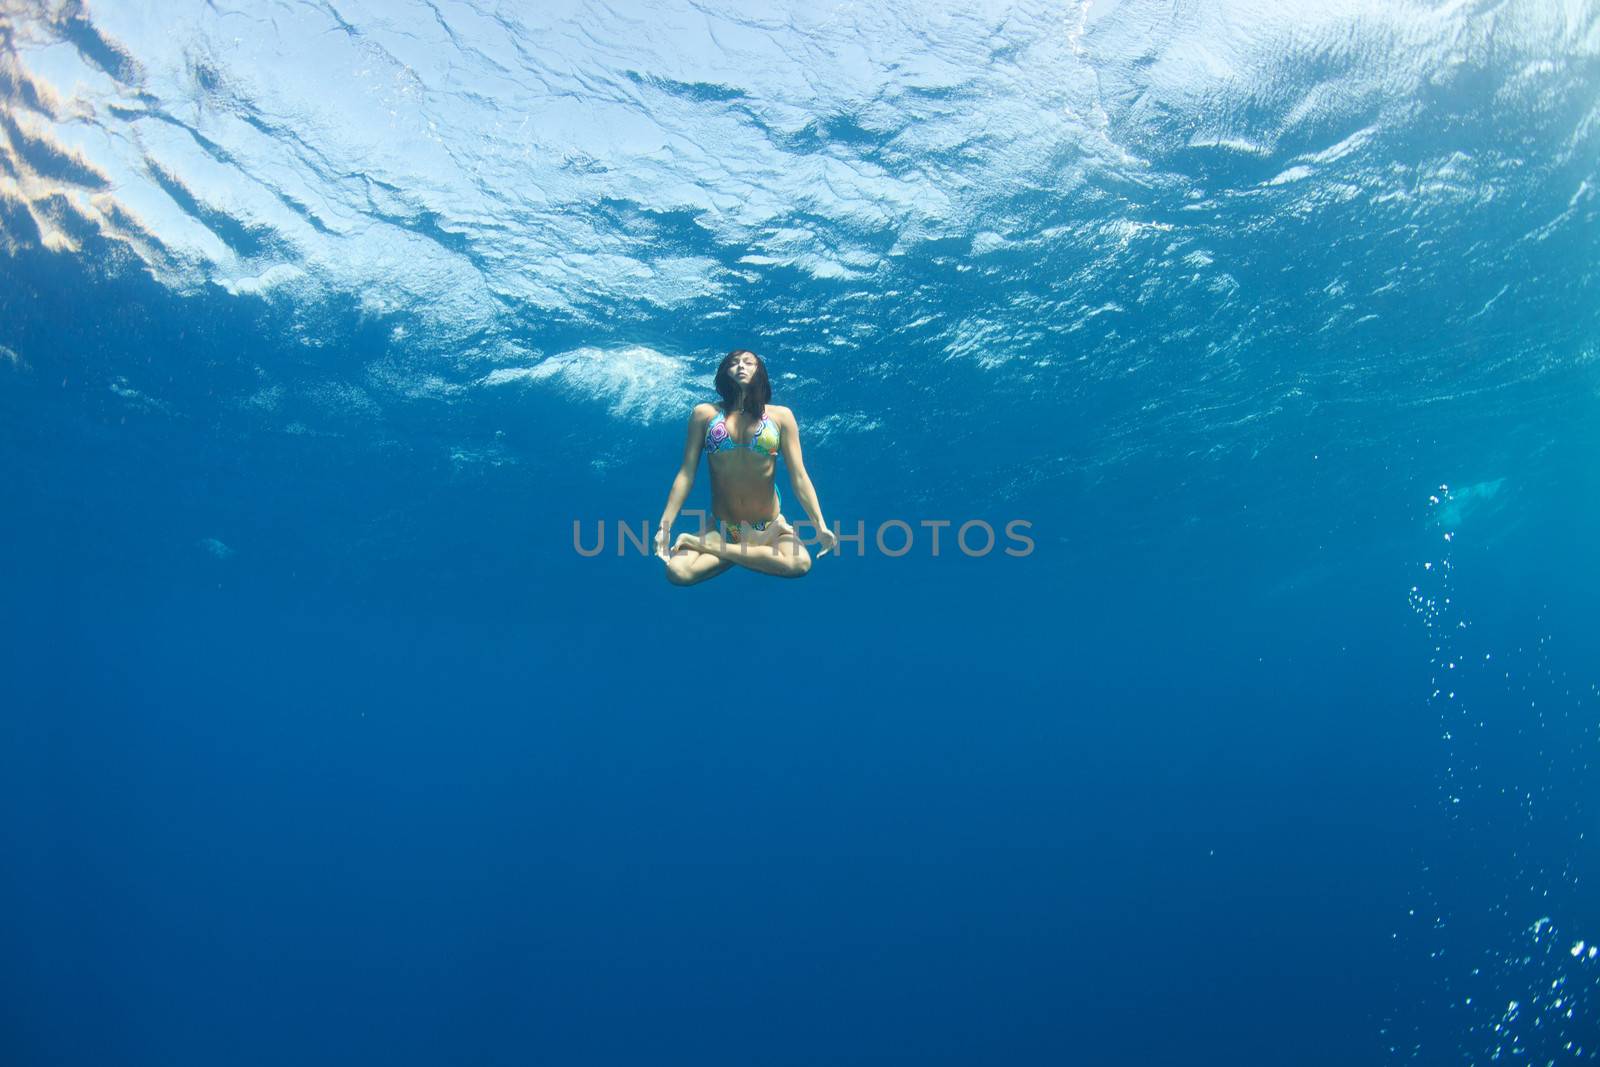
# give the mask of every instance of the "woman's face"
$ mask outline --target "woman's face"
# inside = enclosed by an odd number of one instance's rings
[[[752,353],[744,352],[733,358],[729,366],[729,375],[742,386],[748,385],[752,379],[757,368],[757,359]]]

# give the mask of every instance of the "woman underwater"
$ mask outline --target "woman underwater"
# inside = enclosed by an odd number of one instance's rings
[[[764,362],[753,352],[740,349],[729,352],[718,367],[714,382],[723,404],[700,403],[691,411],[682,462],[671,489],[656,537],[656,553],[667,562],[667,578],[675,584],[690,585],[714,577],[738,563],[758,572],[784,577],[801,577],[809,571],[812,559],[781,511],[781,496],[775,486],[776,456],[783,454],[794,492],[819,534],[820,556],[837,547],[837,537],[825,523],[817,497],[804,465],[798,425],[790,408],[770,403],[771,388]],[[712,479],[712,512],[727,528],[726,537],[714,529],[698,534],[681,534],[668,550],[671,527],[695,481],[701,452],[705,452]]]

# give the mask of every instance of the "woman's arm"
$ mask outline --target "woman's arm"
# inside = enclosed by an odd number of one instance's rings
[[[785,407],[778,409],[780,427],[782,431],[781,453],[788,468],[792,489],[794,494],[819,532],[827,528],[816,492],[806,470],[798,423],[791,410]]]
[[[679,470],[673,482],[660,522],[660,530],[669,530],[675,521],[682,506],[694,484],[698,470],[700,453],[703,447],[705,428],[715,410],[712,404],[698,404],[692,410],[689,418],[685,443]]]

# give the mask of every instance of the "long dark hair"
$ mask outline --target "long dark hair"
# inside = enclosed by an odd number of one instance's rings
[[[715,388],[722,398],[722,407],[725,413],[731,413],[733,404],[739,399],[740,386],[731,376],[730,367],[737,357],[748,354],[755,358],[756,369],[744,391],[743,412],[760,416],[771,399],[771,389],[768,374],[763,360],[758,354],[746,349],[736,349],[729,352],[720,363],[714,379]]]

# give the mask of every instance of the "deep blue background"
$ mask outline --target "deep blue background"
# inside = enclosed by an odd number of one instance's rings
[[[1488,962],[1483,1001],[1544,980],[1508,964],[1525,911],[1557,896],[1567,928],[1600,918],[1576,877],[1595,863],[1574,829],[1594,822],[1585,784],[1593,738],[1595,385],[1592,363],[1485,404],[1438,407],[1380,451],[1303,420],[1248,462],[1181,461],[1021,495],[979,516],[936,484],[909,498],[862,437],[814,448],[810,465],[834,518],[1028,518],[1039,546],[1030,558],[824,558],[801,583],[734,573],[686,592],[666,585],[654,560],[573,554],[571,520],[652,518],[673,472],[678,426],[642,431],[637,466],[598,477],[527,447],[524,464],[464,478],[432,441],[425,407],[392,414],[384,437],[266,435],[234,423],[219,396],[247,362],[272,359],[272,306],[167,294],[134,277],[100,278],[53,257],[2,260],[8,340],[28,366],[0,369],[0,477],[7,488],[0,756],[0,1026],[11,1063],[575,1063],[1372,1062],[1391,1056],[1445,1064],[1479,1048],[1474,1013],[1451,1003],[1455,956]],[[1475,742],[1471,780],[1485,799],[1464,815],[1443,801],[1440,711],[1428,698],[1436,637],[1406,603],[1427,559],[1452,562],[1452,610],[1517,678],[1474,680],[1470,696],[1501,736]],[[1440,479],[1495,477],[1509,488],[1446,545],[1424,502]],[[105,370],[146,356],[167,365],[181,416],[117,404]],[[581,436],[597,415],[533,397],[521,417]],[[1537,819],[1494,804],[1506,782],[1538,790]],[[1538,720],[1528,702],[1576,690],[1562,716]],[[1453,920],[1441,931],[1410,911],[1436,906]],[[948,458],[978,476],[982,450]],[[223,560],[197,546],[207,536],[235,550]]]

